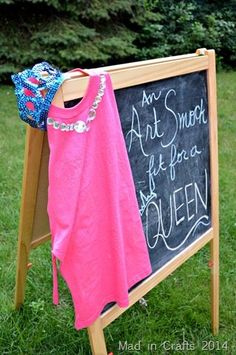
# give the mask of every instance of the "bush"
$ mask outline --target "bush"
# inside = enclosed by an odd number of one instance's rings
[[[5,81],[9,80],[9,74],[21,70],[38,62],[45,60],[65,70],[80,66],[84,67],[99,66],[186,53],[195,51],[199,47],[215,48],[222,65],[236,65],[236,0],[224,2],[197,1],[145,0],[114,0],[109,2],[100,0],[63,1],[59,0],[38,0],[28,1],[0,0],[1,21],[0,26],[0,80]]]
[[[154,21],[147,22],[143,27],[137,46],[140,50],[140,55],[142,59],[170,55],[175,55],[183,53],[193,52],[198,48],[202,47],[215,49],[219,59],[222,59],[222,63],[232,66],[236,64],[236,1],[226,1],[226,5],[218,0],[213,3],[209,1],[184,1],[158,0],[147,6],[150,10],[155,13],[159,12],[160,16]]]

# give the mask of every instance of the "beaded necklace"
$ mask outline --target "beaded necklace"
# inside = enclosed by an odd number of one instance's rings
[[[98,91],[96,96],[90,109],[89,108],[88,116],[86,120],[86,121],[79,120],[74,123],[69,123],[59,122],[54,119],[50,117],[47,118],[47,124],[52,126],[54,129],[58,130],[58,129],[64,132],[76,131],[78,133],[83,133],[89,130],[90,128],[90,122],[94,120],[96,116],[96,111],[103,97],[106,85],[106,78],[105,74],[100,74],[100,82]]]

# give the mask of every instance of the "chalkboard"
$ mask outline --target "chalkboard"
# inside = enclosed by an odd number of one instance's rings
[[[211,227],[210,164],[209,141],[209,127],[206,70],[117,90],[115,92],[119,113],[134,180],[138,202],[152,266],[154,272],[164,265],[192,243]]]
[[[178,56],[117,65],[104,68],[110,74],[117,101],[123,131],[132,171],[144,229],[153,270],[152,275],[129,289],[129,308],[133,305],[207,244],[210,243],[211,257],[209,265],[211,272],[211,309],[212,331],[215,336],[219,329],[219,215],[218,170],[217,109],[215,51],[201,48],[194,53]],[[47,195],[49,151],[47,133],[27,126],[22,195],[19,229],[16,278],[15,307],[19,308],[24,302],[27,273],[30,266],[30,258],[31,250],[40,246],[51,238],[47,214]],[[109,302],[95,322],[88,329],[92,354],[107,354],[103,330],[128,309]],[[86,89],[87,78],[73,74],[64,82],[53,99],[54,106],[64,107],[64,102],[81,99]]]

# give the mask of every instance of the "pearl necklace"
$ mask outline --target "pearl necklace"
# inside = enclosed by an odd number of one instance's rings
[[[89,108],[88,116],[86,121],[79,120],[74,123],[69,123],[59,122],[50,117],[47,118],[47,124],[52,126],[54,129],[64,131],[64,132],[75,131],[78,133],[83,133],[89,130],[90,128],[90,122],[94,120],[96,117],[96,111],[101,101],[105,91],[106,83],[106,79],[105,74],[100,74],[100,82],[98,91],[96,96],[90,109]]]

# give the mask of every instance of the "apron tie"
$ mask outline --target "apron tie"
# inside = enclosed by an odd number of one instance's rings
[[[56,258],[52,253],[52,261],[53,277],[53,303],[56,305],[60,304],[59,303],[59,297],[58,286],[58,282],[57,267]]]

